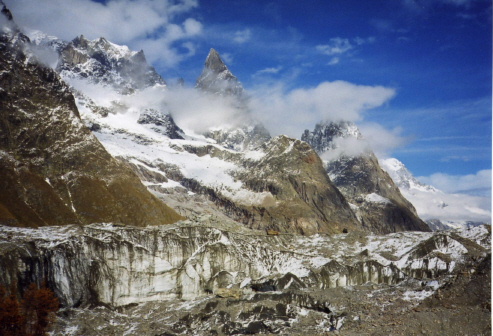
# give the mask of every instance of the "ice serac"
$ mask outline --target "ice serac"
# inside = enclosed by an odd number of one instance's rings
[[[71,223],[116,222],[137,225],[172,223],[181,217],[147,191],[138,178],[131,170],[113,158],[82,123],[72,93],[53,70],[38,63],[31,52],[29,39],[14,27],[13,23],[3,27],[0,36],[0,103],[1,107],[0,124],[0,222],[7,225],[24,226],[64,225]],[[2,13],[12,21],[3,8]]]
[[[308,142],[325,160],[326,169],[332,181],[351,204],[363,228],[376,233],[386,233],[410,230],[429,231],[429,227],[419,218],[412,204],[404,198],[388,174],[382,170],[376,157],[369,148],[364,148],[363,138],[356,125],[350,122],[343,121],[339,122],[318,123],[312,132],[306,130],[302,136],[302,140]],[[362,147],[359,152],[351,153],[351,148],[344,150],[340,149],[348,141],[354,141],[352,145]]]
[[[376,310],[381,314],[380,307],[390,305],[395,310],[411,310],[414,306],[406,296],[418,296],[417,302],[434,294],[439,287],[447,288],[452,281],[490,258],[491,232],[487,226],[451,232],[404,232],[380,236],[357,233],[308,237],[289,235],[274,236],[240,227],[227,228],[210,215],[169,225],[140,228],[107,224],[94,224],[82,226],[48,227],[36,229],[0,227],[0,286],[23,288],[32,282],[46,281],[60,299],[63,306],[69,309],[59,317],[61,321],[81,315],[81,319],[70,324],[85,325],[83,315],[88,314],[119,314],[119,318],[134,315],[133,307],[150,318],[141,318],[126,327],[141,328],[152,320],[151,333],[142,330],[143,336],[170,331],[190,334],[213,328],[221,329],[224,335],[238,334],[239,328],[246,328],[254,317],[270,322],[264,324],[288,335],[309,314],[312,318],[302,322],[309,328],[322,324],[326,327],[316,330],[310,329],[312,334],[318,334],[326,328],[340,328],[343,322],[349,326],[356,316]],[[86,325],[87,330],[78,330],[77,335],[100,335],[111,319]],[[225,317],[224,324],[211,323]],[[96,305],[101,306],[96,309],[80,309]],[[206,302],[218,309],[205,308]],[[202,302],[200,310],[191,309]],[[58,333],[67,334],[67,326]],[[180,316],[171,317],[169,310]],[[357,307],[361,299],[366,305]],[[183,324],[182,312],[188,322]]]

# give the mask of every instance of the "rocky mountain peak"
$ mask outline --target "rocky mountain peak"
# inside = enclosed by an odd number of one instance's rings
[[[211,49],[206,59],[204,68],[200,76],[197,80],[196,87],[210,93],[221,95],[233,95],[242,98],[243,92],[243,88],[237,77],[234,76],[224,63],[219,54],[215,49]]]
[[[72,44],[77,47],[79,47],[83,49],[87,49],[89,46],[89,42],[91,42],[87,39],[86,39],[84,35],[81,35],[72,40]]]
[[[427,190],[432,192],[436,192],[438,190],[432,186],[426,185],[417,180],[413,175],[402,162],[395,158],[387,158],[389,159],[380,160],[380,164],[384,170],[388,173],[393,180],[400,189],[410,189]]]
[[[96,40],[91,41],[81,35],[65,45],[59,50],[60,58],[57,68],[63,78],[68,79],[83,79],[93,83],[112,87],[123,93],[156,85],[166,85],[164,79],[156,72],[154,68],[147,63],[145,56],[142,50],[138,52],[130,50],[127,46],[123,46],[115,44],[102,37]]]
[[[224,71],[227,71],[228,69],[224,62],[221,58],[219,54],[215,49],[211,48],[205,62],[205,67],[211,70],[216,73],[220,73]]]
[[[10,11],[3,2],[3,1],[0,0],[0,6],[2,6],[1,13],[8,19],[6,20],[12,21],[13,19],[12,13]]]
[[[26,43],[30,43],[29,38],[22,32],[14,21],[13,16],[11,12],[1,0],[0,3],[0,8],[1,6],[0,15],[0,32],[1,42],[6,42],[11,46],[22,47]]]
[[[334,149],[338,146],[336,142],[337,139],[354,138],[360,140],[364,139],[358,128],[355,124],[349,121],[328,122],[324,122],[318,123],[313,131],[305,130],[301,138],[304,141],[308,142],[318,153],[322,153],[330,149]]]

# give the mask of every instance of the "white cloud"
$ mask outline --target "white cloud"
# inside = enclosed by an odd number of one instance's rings
[[[127,106],[137,112],[150,108],[170,113],[179,127],[192,133],[201,134],[215,128],[233,128],[250,122],[250,115],[237,107],[237,102],[232,98],[215,95],[191,88],[177,86],[173,87],[153,86],[137,92],[131,95],[120,95],[114,89],[97,84],[88,83],[86,80],[70,79],[69,83],[76,89],[88,95],[97,105],[107,107],[114,106],[116,101],[123,106]]]
[[[243,29],[245,30],[237,31],[234,34],[233,41],[240,44],[247,42],[251,37],[251,30],[249,29]]]
[[[492,180],[491,176],[492,172],[491,170],[480,170],[476,174],[462,175],[450,175],[442,173],[437,173],[427,176],[418,177],[419,180],[434,186],[443,191],[453,193],[457,193],[457,192],[469,194],[486,194],[490,195],[491,191]]]
[[[358,45],[369,44],[374,43],[376,40],[376,38],[372,36],[371,36],[367,38],[363,38],[359,37],[354,38],[354,42]]]
[[[232,128],[237,127],[249,122],[249,116],[245,111],[238,108],[236,101],[233,97],[230,98],[206,93],[192,88],[177,87],[164,92],[166,93],[158,98],[162,100],[178,125],[185,130],[189,130],[199,134],[215,128]]]
[[[370,146],[368,142],[361,139],[357,139],[353,137],[348,137],[346,138],[338,138],[334,140],[335,148],[327,151],[321,154],[321,158],[327,161],[331,161],[340,158],[342,155],[347,156],[358,156],[370,150]]]
[[[377,157],[387,157],[394,149],[404,145],[408,140],[400,135],[402,129],[398,128],[392,130],[388,130],[376,123],[365,123],[358,125],[362,138],[349,137],[343,138],[338,138],[334,139],[335,148],[325,152],[320,156],[325,160],[330,161],[338,158],[343,155],[348,156],[358,156],[369,151],[373,151]]]
[[[180,22],[175,22],[178,15],[186,14],[198,6],[197,0],[178,0],[173,2],[157,0],[111,0],[103,4],[88,0],[53,0],[40,2],[33,0],[6,0],[7,5],[11,10],[17,23],[21,26],[42,31],[66,40],[70,40],[82,34],[87,38],[92,39],[104,37],[113,42],[130,46],[133,50],[145,47],[146,54],[150,60],[159,61],[166,66],[171,66],[178,62],[184,57],[174,45],[175,42],[186,40],[201,33],[203,24],[192,18],[187,18]]]
[[[226,64],[229,65],[233,64],[234,60],[234,56],[232,54],[228,53],[223,53],[222,52],[221,57]]]
[[[362,123],[364,124],[358,125],[361,132],[365,141],[367,142],[369,146],[378,157],[384,157],[389,155],[396,148],[404,146],[409,140],[401,135],[402,129],[398,127],[391,130],[385,129],[382,125],[374,123]]]
[[[330,56],[335,55],[342,54],[352,49],[353,47],[349,40],[344,38],[336,37],[337,38],[332,38],[330,39],[328,44],[320,45],[316,45],[316,50],[326,55]]]
[[[335,65],[340,63],[341,57],[343,54],[351,56],[351,51],[359,46],[366,44],[374,43],[377,39],[374,37],[363,38],[359,37],[353,38],[352,41],[346,38],[336,37],[335,38],[331,38],[327,44],[321,44],[316,46],[315,49],[320,53],[328,56],[332,56],[330,60],[326,65]]]
[[[450,194],[439,191],[435,192],[431,192],[416,190],[407,190],[401,190],[404,197],[410,201],[415,207],[420,217],[425,220],[432,219],[439,219],[443,221],[459,222],[472,221],[477,221],[491,223],[491,199],[488,197],[480,197],[462,194]]]
[[[273,135],[284,134],[294,137],[299,138],[305,129],[312,129],[317,122],[324,121],[357,121],[362,119],[362,112],[379,106],[390,100],[396,94],[394,89],[378,86],[371,86],[357,85],[343,81],[335,81],[333,82],[323,82],[316,87],[287,90],[283,84],[260,86],[252,90],[251,109],[259,119],[263,122]]]

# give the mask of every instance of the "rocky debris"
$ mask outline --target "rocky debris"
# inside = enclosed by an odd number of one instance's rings
[[[363,137],[356,126],[350,122],[342,121],[317,124],[313,132],[306,130],[302,136],[302,140],[307,142],[320,154],[322,158],[329,157],[325,163],[326,169],[333,183],[341,192],[351,205],[363,228],[369,231],[377,233],[386,233],[410,230],[429,231],[429,227],[419,218],[412,204],[404,198],[397,187],[387,173],[382,170],[376,157],[368,148],[355,155],[347,154],[343,151],[335,156],[330,153],[340,151],[341,142],[347,139],[357,142],[358,146],[364,147]]]

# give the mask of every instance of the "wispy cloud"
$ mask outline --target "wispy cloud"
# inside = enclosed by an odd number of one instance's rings
[[[417,178],[423,182],[434,186],[441,190],[451,193],[462,193],[476,195],[487,196],[491,197],[492,174],[492,170],[481,170],[474,174],[462,175],[452,175],[441,173],[436,173],[429,176],[422,176]]]
[[[403,4],[408,8],[414,10],[422,10],[428,8],[432,5],[435,4],[443,4],[450,5],[458,7],[467,7],[471,5],[473,3],[477,1],[478,0],[403,0]]]
[[[340,62],[340,58],[338,57],[332,57],[328,63],[326,64],[331,65],[335,65],[339,63]]]
[[[396,149],[404,146],[410,142],[410,138],[402,135],[403,130],[401,127],[397,127],[390,130],[379,124],[375,123],[363,123],[358,126],[365,140],[377,156],[378,157],[388,157]]]
[[[242,44],[250,40],[251,38],[252,33],[250,29],[245,29],[240,31],[236,31],[234,34],[233,41],[237,43]]]
[[[255,72],[252,76],[252,77],[257,78],[266,75],[274,75],[279,73],[283,68],[280,64],[279,66],[275,67],[270,67],[259,70]]]
[[[328,43],[316,45],[315,48],[317,52],[331,57],[327,65],[334,65],[339,64],[342,56],[351,54],[349,53],[359,46],[366,44],[373,43],[376,41],[376,37],[370,37],[366,38],[356,37],[351,40],[346,38],[336,37],[330,39]]]
[[[353,49],[353,46],[348,39],[344,38],[336,37],[335,38],[331,38],[327,44],[319,45],[316,46],[317,51],[318,51],[323,54],[331,56],[345,53],[350,50]]]

